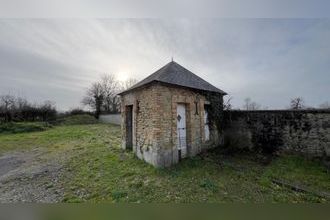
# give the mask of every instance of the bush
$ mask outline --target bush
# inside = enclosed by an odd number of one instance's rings
[[[73,108],[75,109],[71,109],[71,110],[65,113],[68,115],[85,115],[83,114],[91,115],[93,116],[94,114],[92,112],[86,111],[82,109],[78,108]]]
[[[9,122],[11,123],[6,123],[0,124],[0,133],[21,133],[28,132],[43,131],[50,127],[51,127],[48,123],[38,122],[18,122],[20,123],[13,122]]]
[[[16,97],[11,95],[0,95],[0,123],[13,122],[22,122],[29,121],[33,122],[38,121],[52,121],[56,119],[57,112],[54,103],[50,101],[45,101],[44,103],[34,104],[30,103],[25,99],[20,97]]]

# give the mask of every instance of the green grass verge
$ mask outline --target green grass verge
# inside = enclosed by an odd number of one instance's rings
[[[93,124],[98,123],[98,120],[93,116],[86,114],[82,114],[80,115],[76,115],[66,116],[62,118],[59,119],[59,124],[62,125],[78,125],[89,124]]]
[[[291,182],[298,182],[316,190],[325,191],[330,190],[330,176],[322,166],[316,162],[312,162],[296,156],[279,157],[270,164],[266,166],[261,165],[248,156],[223,157],[214,152],[184,160],[178,165],[165,169],[157,169],[136,158],[132,152],[123,151],[120,147],[121,142],[120,135],[120,127],[106,124],[93,124],[89,125],[60,126],[41,132],[0,135],[0,154],[12,150],[24,150],[38,148],[46,149],[50,155],[58,155],[59,160],[65,165],[61,175],[61,181],[64,188],[64,202],[160,202],[279,202],[283,203],[312,202],[329,202],[326,198],[322,198],[312,194],[293,191],[287,188],[271,183],[272,178],[284,179]]]

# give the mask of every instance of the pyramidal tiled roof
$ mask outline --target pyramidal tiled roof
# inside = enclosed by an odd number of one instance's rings
[[[130,88],[120,93],[123,94],[152,82],[161,82],[174,85],[195,89],[206,91],[216,92],[225,95],[225,92],[217,88],[201,78],[185,68],[177,63],[173,61],[170,62],[146,78],[134,85]]]

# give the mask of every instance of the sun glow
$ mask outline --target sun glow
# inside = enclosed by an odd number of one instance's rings
[[[116,74],[117,79],[122,82],[126,81],[126,79],[127,81],[129,77],[127,73],[128,72],[120,72]]]

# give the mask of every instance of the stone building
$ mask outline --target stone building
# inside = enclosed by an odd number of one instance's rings
[[[222,114],[223,97],[226,93],[207,82],[183,67],[176,62],[172,61],[157,71],[127,90],[119,94],[121,98],[121,113],[122,145],[124,149],[130,149],[141,159],[157,167],[166,167],[179,162],[183,158],[193,156],[210,147],[218,146],[223,140],[221,130],[216,128],[213,122],[211,126],[208,118],[210,106],[214,104],[221,106],[218,114]],[[217,103],[212,103],[207,97],[217,97]]]

